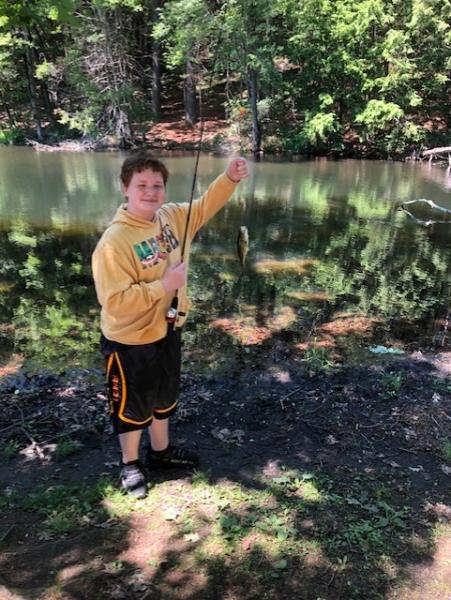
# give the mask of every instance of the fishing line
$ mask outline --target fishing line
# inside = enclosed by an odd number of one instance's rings
[[[204,129],[204,123],[202,105],[202,90],[199,88],[199,112],[200,130],[194,170],[188,211],[182,244],[181,255],[182,261],[184,261],[184,255],[189,225],[191,217],[192,207],[196,183],[202,145]],[[208,86],[210,88],[212,81],[212,75]],[[213,69],[212,74],[213,76]]]
[[[184,262],[184,257],[192,209],[193,202],[197,179],[198,168],[202,146],[204,130],[203,105],[202,98],[202,90],[199,85],[198,95],[199,93],[199,116],[200,128],[198,144],[192,182],[191,191],[185,229],[182,241],[181,256],[181,261]],[[183,317],[186,316],[186,312],[178,312],[178,290],[177,288],[169,309],[166,315],[166,320],[171,328],[173,327],[178,315]],[[210,78],[207,87],[208,91],[211,87],[215,70],[214,68],[217,60],[217,55],[216,53],[212,65]],[[217,51],[219,53],[219,42],[218,40]]]

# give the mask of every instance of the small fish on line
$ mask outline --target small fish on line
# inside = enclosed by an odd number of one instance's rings
[[[246,226],[241,226],[238,233],[237,242],[237,251],[241,266],[243,268],[245,263],[246,257],[248,253],[249,247],[249,234],[248,230]]]

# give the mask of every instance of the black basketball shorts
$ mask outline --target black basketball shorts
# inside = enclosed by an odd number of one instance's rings
[[[154,418],[165,419],[173,415],[176,409],[180,385],[181,355],[181,330],[173,330],[164,338],[152,343],[135,346],[111,343],[103,337],[102,346],[115,350],[106,354],[106,366],[109,407],[114,429],[117,434],[143,429],[149,426]]]

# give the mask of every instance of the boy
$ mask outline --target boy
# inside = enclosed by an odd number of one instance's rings
[[[139,460],[139,445],[143,429],[148,429],[151,444],[146,459],[147,467],[196,466],[198,457],[190,451],[170,445],[168,419],[176,410],[180,378],[180,329],[184,324],[190,304],[186,292],[189,253],[191,242],[197,230],[213,216],[230,198],[237,184],[248,175],[247,163],[242,157],[232,160],[224,173],[215,180],[201,198],[193,202],[183,257],[181,253],[189,208],[188,204],[164,204],[168,172],[164,164],[157,160],[148,151],[139,151],[126,158],[121,170],[121,189],[128,203],[119,207],[113,220],[99,241],[92,258],[93,276],[101,309],[102,351],[106,357],[109,405],[114,428],[118,435],[122,454],[121,487],[137,499],[146,497],[146,484],[143,466]],[[175,294],[178,298],[178,313],[174,316],[170,310]]]

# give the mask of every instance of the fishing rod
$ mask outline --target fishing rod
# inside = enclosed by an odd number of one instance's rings
[[[198,167],[200,159],[204,130],[203,106],[202,99],[202,91],[199,86],[199,116],[200,128],[198,144],[192,182],[191,191],[185,229],[182,241],[181,254],[181,261],[184,262],[184,256],[192,210],[194,196],[197,179]],[[166,314],[166,320],[168,323],[169,327],[173,328],[178,315],[179,316],[184,317],[187,313],[178,311],[178,289],[177,289],[172,300],[171,305]],[[214,67],[217,59],[215,58],[212,65],[211,74],[207,89],[211,88],[212,81],[214,73]]]

